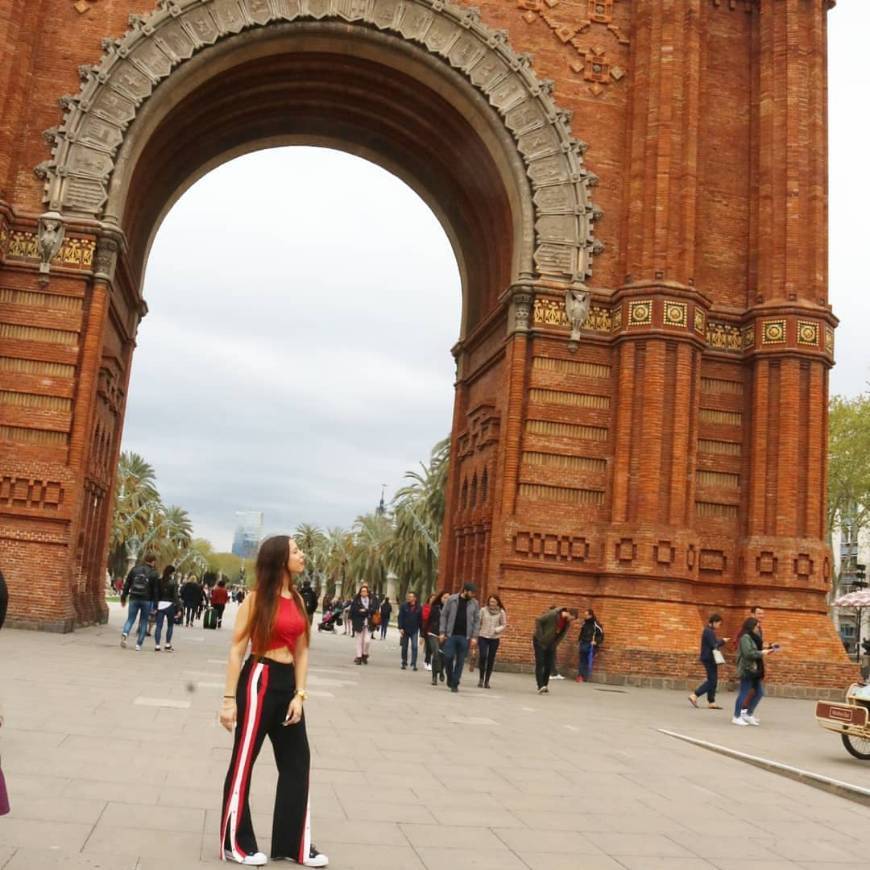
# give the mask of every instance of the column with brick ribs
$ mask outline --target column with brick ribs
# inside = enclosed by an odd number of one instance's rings
[[[618,385],[614,418],[615,436],[611,528],[605,554],[605,569],[613,575],[652,574],[665,577],[694,578],[696,569],[686,557],[694,541],[692,530],[695,452],[700,363],[709,300],[694,288],[700,76],[706,6],[699,1],[648,0],[635,8],[632,67],[634,84],[627,143],[626,214],[622,228],[625,283],[618,291],[616,367]]]
[[[753,231],[756,251],[751,277],[755,287],[745,329],[749,371],[751,427],[747,438],[749,487],[742,554],[745,603],[763,603],[777,611],[776,634],[792,651],[785,661],[797,673],[801,658],[810,655],[831,662],[844,661],[844,653],[826,613],[826,594],[830,581],[830,556],[825,536],[827,408],[827,379],[832,360],[834,319],[827,301],[826,3],[787,2],[761,3],[757,15],[759,52],[756,73],[759,98],[755,110],[757,183],[760,193]]]

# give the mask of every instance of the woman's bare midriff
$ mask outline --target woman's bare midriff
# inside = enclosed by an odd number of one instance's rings
[[[287,646],[270,650],[269,650],[262,654],[262,657],[273,660],[278,663],[283,664],[294,664],[294,658],[293,654]]]

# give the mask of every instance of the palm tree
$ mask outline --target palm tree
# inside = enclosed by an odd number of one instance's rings
[[[363,582],[367,582],[373,592],[380,594],[384,588],[391,565],[390,558],[390,548],[393,535],[393,525],[390,517],[375,513],[358,516],[353,527],[353,546],[349,563],[350,582],[357,586]]]
[[[131,556],[135,559],[138,554],[132,548],[146,536],[161,508],[159,496],[156,486],[156,476],[153,467],[136,453],[124,452],[119,458],[110,545],[109,567],[115,576],[125,573]]]
[[[332,596],[341,595],[344,599],[349,591],[346,587],[349,576],[348,572],[353,546],[353,537],[351,533],[339,527],[328,528],[325,534],[325,556],[323,568],[327,583],[327,592],[331,592]]]
[[[410,471],[404,476],[412,482],[397,492],[393,502],[395,533],[391,548],[391,560],[399,579],[399,595],[403,597],[412,581],[420,597],[428,596],[434,588],[437,579],[439,548],[445,508],[445,494],[449,457],[449,438],[437,443],[431,453],[429,464],[421,463],[421,471]]]
[[[177,506],[169,506],[164,509],[153,546],[159,554],[161,562],[165,564],[171,564],[177,562],[190,547],[193,539],[193,526],[187,511]]]
[[[305,569],[302,577],[311,581],[313,586],[319,589],[321,585],[326,553],[327,538],[319,527],[310,524],[302,523],[296,529],[293,536],[297,544],[305,555]]]

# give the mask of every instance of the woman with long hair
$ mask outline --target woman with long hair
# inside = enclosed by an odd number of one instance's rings
[[[180,608],[180,603],[178,585],[175,575],[175,566],[167,565],[164,570],[158,585],[158,598],[155,633],[155,651],[159,652],[161,648],[161,639],[164,621],[167,623],[165,651],[173,651],[172,640],[176,613]]]
[[[450,597],[450,591],[443,590],[435,596],[431,604],[429,615],[426,642],[431,661],[431,669],[432,675],[431,682],[434,687],[438,681],[445,682],[444,662],[440,644],[440,618],[443,607]]]
[[[221,854],[225,860],[256,867],[267,864],[267,856],[258,850],[249,807],[251,769],[266,736],[271,740],[278,769],[278,777],[272,829],[271,854],[274,860],[288,859],[307,867],[326,867],[329,860],[312,845],[310,831],[309,788],[310,755],[303,710],[306,693],[310,631],[305,605],[293,581],[304,569],[304,555],[292,538],[282,535],[268,538],[261,544],[256,561],[256,585],[239,608],[228,660],[226,685],[220,719],[222,726],[235,733],[232,755],[224,786],[221,826]],[[242,662],[250,643],[251,654]]]
[[[371,620],[375,613],[380,611],[377,600],[371,593],[367,584],[363,584],[351,603],[350,618],[356,639],[356,651],[355,664],[359,665],[363,664],[367,665],[369,656],[369,646],[371,635]]]
[[[481,611],[481,617],[480,632],[478,640],[479,660],[479,678],[478,687],[489,689],[491,676],[501,637],[507,626],[506,613],[498,595],[490,595],[487,600],[487,604]]]

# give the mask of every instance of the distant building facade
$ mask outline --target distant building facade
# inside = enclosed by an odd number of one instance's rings
[[[837,588],[835,597],[867,587],[864,571],[870,560],[870,528],[858,529],[847,516],[842,524],[834,527],[832,533],[832,543],[834,563],[834,573],[837,580]],[[859,640],[870,639],[870,608],[864,609],[860,614],[862,625],[858,626],[859,614],[855,609],[834,607],[833,612],[834,621],[847,652],[854,657],[858,651]]]
[[[263,534],[263,513],[258,511],[241,511],[236,513],[236,527],[232,547],[232,554],[242,558],[251,558],[255,556]]]

